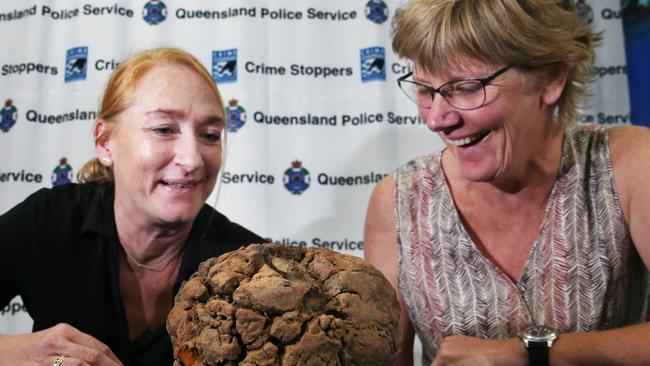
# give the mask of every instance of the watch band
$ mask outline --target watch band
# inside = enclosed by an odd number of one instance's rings
[[[549,349],[548,345],[546,341],[537,342],[529,341],[527,346],[528,352],[529,366],[549,366],[549,358],[548,360]]]

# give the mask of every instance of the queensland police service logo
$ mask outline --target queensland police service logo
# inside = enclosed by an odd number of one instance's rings
[[[360,50],[360,56],[361,78],[362,82],[377,80],[386,81],[385,62],[385,49],[382,47],[371,47]]]
[[[0,129],[3,132],[8,132],[13,126],[16,122],[17,118],[17,108],[13,104],[12,99],[7,99],[4,104],[4,107],[0,111]]]
[[[229,106],[226,107],[225,110],[227,121],[227,128],[229,132],[235,132],[239,130],[245,124],[246,120],[246,112],[244,108],[238,105],[238,101],[235,99],[231,99],[229,102]]]
[[[75,47],[67,50],[66,54],[65,77],[65,83],[78,80],[86,80],[87,69],[88,47]]]
[[[167,15],[167,9],[166,5],[162,1],[156,0],[151,0],[146,3],[143,8],[142,12],[143,18],[148,24],[152,25],[156,25],[162,22],[166,19]]]
[[[59,161],[59,165],[53,170],[52,177],[52,186],[56,186],[72,182],[72,168],[67,162],[67,157],[62,157]]]
[[[216,83],[233,82],[237,82],[237,49],[230,49],[228,50],[216,50],[212,52],[212,74],[213,78]]]
[[[577,0],[575,5],[577,14],[580,19],[588,24],[592,24],[592,23],[594,19],[594,15],[593,10],[586,0]]]
[[[388,8],[384,1],[380,0],[371,0],[367,2],[365,8],[365,12],[367,19],[375,23],[380,24],[384,23],[388,18]]]
[[[284,172],[283,181],[285,188],[290,192],[295,195],[299,195],[305,191],[309,187],[310,183],[310,175],[308,170],[304,168],[299,160],[296,160],[291,163],[291,167]]]

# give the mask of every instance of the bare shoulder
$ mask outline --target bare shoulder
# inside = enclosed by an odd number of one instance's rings
[[[384,177],[375,187],[370,198],[366,220],[366,232],[367,234],[369,229],[372,232],[384,230],[386,224],[395,224],[394,212],[395,204],[394,199],[395,179],[393,174]]]
[[[639,158],[650,156],[650,127],[626,125],[614,127],[609,130],[609,144],[613,163],[615,167],[620,166],[624,169],[631,163],[635,162],[645,165],[645,162],[639,161]]]
[[[614,127],[609,130],[609,144],[615,181],[618,191],[624,203],[629,197],[634,195],[634,191],[643,188],[650,177],[650,169],[647,163],[650,158],[650,129],[642,126],[636,126],[627,125]]]
[[[390,174],[385,177],[377,184],[373,190],[370,200],[369,209],[375,208],[371,206],[380,205],[376,208],[387,208],[386,205],[394,207],[394,200],[395,178],[394,174]]]
[[[650,264],[650,230],[647,223],[650,219],[650,210],[646,209],[650,206],[650,190],[647,189],[647,185],[650,180],[650,139],[650,128],[638,126],[621,126],[610,129],[609,142],[615,183],[620,199],[624,217],[629,226],[632,239],[637,249],[647,265]]]
[[[394,286],[396,279],[397,245],[397,238],[394,209],[395,208],[394,195],[395,179],[393,175],[388,175],[377,184],[372,193],[368,206],[366,217],[364,232],[364,256],[369,262],[379,268],[386,276]]]

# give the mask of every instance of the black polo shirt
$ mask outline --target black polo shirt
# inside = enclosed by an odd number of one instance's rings
[[[107,184],[87,183],[83,184],[68,184],[50,189],[41,189],[0,217],[0,307],[4,307],[15,295],[20,295],[28,312],[34,321],[33,331],[41,330],[65,322],[107,344],[125,365],[171,365],[173,361],[171,342],[164,326],[129,343],[127,322],[119,288],[118,271],[120,247],[115,226],[113,207],[114,195],[113,185]],[[181,267],[173,289],[174,296],[183,281],[196,271],[202,261],[248,244],[264,242],[262,238],[228,219],[208,205],[204,205],[196,218],[185,246]]]

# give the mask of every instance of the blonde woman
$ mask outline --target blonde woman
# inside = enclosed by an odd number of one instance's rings
[[[171,342],[165,328],[165,321],[181,282],[189,277],[203,260],[263,239],[231,221],[204,203],[213,190],[220,167],[225,120],[222,99],[210,75],[192,55],[178,49],[161,48],[138,52],[120,63],[108,82],[94,129],[97,158],[89,162],[79,174],[81,183],[40,190],[0,217],[0,304],[5,304],[19,294],[34,322],[34,333],[15,336],[0,335],[0,365],[171,365],[173,361]]]
[[[424,365],[543,365],[650,364],[650,324],[631,325],[643,321],[647,271],[650,260],[650,191],[646,188],[650,177],[650,131],[643,127],[623,126],[607,130],[599,126],[575,124],[591,69],[594,43],[600,38],[578,16],[571,0],[413,0],[396,12],[393,22],[393,47],[398,54],[414,62],[414,72],[399,78],[399,87],[412,99],[425,123],[446,145],[443,151],[414,159],[380,182],[373,192],[368,210],[364,240],[366,258],[383,271],[399,292],[402,305],[401,323],[403,335],[401,365],[413,364],[412,348],[414,333],[422,340]]]

